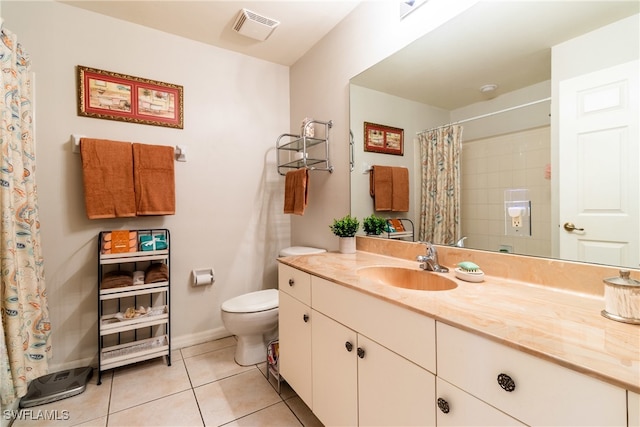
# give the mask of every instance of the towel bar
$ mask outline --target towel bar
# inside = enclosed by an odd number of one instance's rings
[[[80,142],[82,138],[87,138],[83,135],[73,134],[71,136],[71,141],[72,153],[80,153]],[[187,147],[183,145],[175,145],[175,155],[176,161],[186,162],[186,155]]]

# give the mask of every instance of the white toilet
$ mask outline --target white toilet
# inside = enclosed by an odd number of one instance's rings
[[[222,321],[228,331],[236,336],[238,340],[235,356],[235,361],[242,366],[254,365],[266,361],[266,348],[268,343],[278,337],[278,289],[268,289],[248,293],[232,298],[224,302],[221,307],[221,315]],[[305,255],[327,252],[323,249],[296,246],[284,249],[280,252],[280,256]]]

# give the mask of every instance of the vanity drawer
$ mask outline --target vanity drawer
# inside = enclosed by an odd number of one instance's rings
[[[311,276],[312,290],[312,307],[316,310],[362,334],[429,371],[435,374],[435,321],[431,318],[363,293],[315,276]]]
[[[516,427],[524,427],[525,425],[495,408],[458,388],[450,384],[438,377],[436,382],[437,410],[436,408],[437,420],[436,425],[440,427],[456,427],[471,426],[478,427],[482,426],[499,427],[515,426]]]
[[[278,285],[280,290],[288,294],[307,305],[311,306],[311,275],[307,273],[284,264],[278,264]]]
[[[619,425],[626,426],[626,392],[622,389],[506,346],[465,331],[437,322],[437,344],[438,376],[519,420],[530,425]]]

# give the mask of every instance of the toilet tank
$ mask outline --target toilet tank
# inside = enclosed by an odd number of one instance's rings
[[[292,247],[285,248],[280,251],[279,256],[283,257],[287,256],[304,255],[317,254],[326,252],[326,250],[324,249],[310,247],[298,246],[294,246]]]

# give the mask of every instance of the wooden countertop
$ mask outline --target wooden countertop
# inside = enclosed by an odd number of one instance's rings
[[[423,273],[444,275],[458,283],[455,289],[444,291],[407,290],[360,277],[357,270],[372,266],[393,266],[420,270],[418,262],[360,251],[354,254],[327,253],[279,258],[280,262],[336,283],[374,296],[433,318],[438,321],[472,332],[492,340],[640,394],[640,326],[613,321],[600,315],[604,305],[604,298],[486,275],[482,283],[466,283],[456,278],[451,267],[449,273]]]

